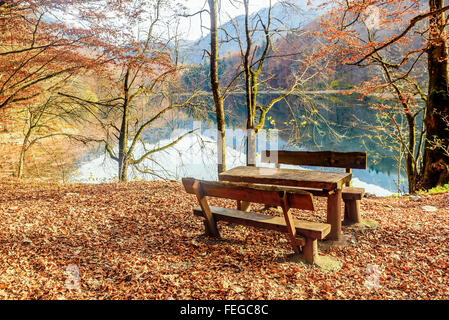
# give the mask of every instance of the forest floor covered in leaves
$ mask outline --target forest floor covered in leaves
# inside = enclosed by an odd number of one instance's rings
[[[204,237],[202,220],[192,214],[192,208],[197,205],[194,196],[186,194],[180,182],[132,182],[124,184],[59,184],[9,181],[0,183],[0,299],[449,299],[449,194],[421,195],[417,198],[363,198],[361,208],[363,217],[377,221],[378,228],[363,228],[343,227],[347,244],[320,250],[320,254],[329,256],[341,262],[339,271],[329,271],[289,260],[288,255],[292,253],[284,234],[219,222],[222,239],[216,240]],[[294,210],[294,216],[312,221],[325,221],[325,199],[317,199],[318,210],[314,213]],[[212,198],[212,204],[234,207],[234,202]],[[426,211],[426,206],[432,206],[434,210]]]

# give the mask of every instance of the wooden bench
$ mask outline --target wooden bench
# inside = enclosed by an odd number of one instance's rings
[[[312,194],[297,188],[280,187],[268,185],[260,185],[239,183],[203,181],[190,178],[183,178],[182,182],[187,193],[195,194],[201,206],[194,208],[194,214],[205,217],[205,223],[206,234],[215,237],[220,237],[216,222],[224,221],[287,233],[291,244],[295,253],[302,253],[307,263],[315,263],[318,255],[317,241],[325,238],[330,233],[331,224],[304,221],[293,218],[290,209],[295,208],[307,210],[315,210]],[[216,197],[249,202],[261,203],[274,206],[280,206],[283,211],[283,217],[278,217],[257,213],[219,207],[208,206],[207,197]]]
[[[366,169],[367,163],[367,157],[365,152],[355,152],[311,151],[296,151],[274,150],[263,150],[261,157],[261,162],[266,163],[275,163],[279,169],[280,164],[311,166],[325,167],[342,168],[348,173],[351,173],[352,169]],[[357,188],[351,187],[349,181],[342,190],[342,198],[345,204],[344,217],[346,223],[361,223],[360,202],[364,195],[365,191],[363,188]],[[321,189],[307,189],[306,191],[318,196],[326,196]]]

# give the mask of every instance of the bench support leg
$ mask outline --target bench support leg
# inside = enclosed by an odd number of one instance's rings
[[[249,212],[250,210],[251,203],[249,202],[237,200],[237,210],[246,211],[244,212]]]
[[[205,220],[203,220],[203,222],[205,229],[205,235],[211,237],[217,237],[216,234],[215,235],[212,231],[211,233],[208,222]]]
[[[360,211],[360,200],[350,199],[346,200],[344,200],[345,206],[345,214],[344,216],[345,222],[352,223],[361,223],[362,221]]]
[[[219,232],[217,228],[217,225],[212,213],[208,204],[207,199],[204,195],[200,184],[199,181],[195,181],[193,185],[193,189],[202,210],[205,220],[204,225],[205,223],[205,233],[210,236],[217,237],[215,238],[220,238],[220,236]]]
[[[327,223],[331,224],[331,230],[326,239],[332,240],[339,241],[341,240],[341,216],[342,194],[342,189],[338,189],[333,193],[328,196],[327,209]]]
[[[318,256],[318,248],[317,241],[316,239],[306,238],[306,243],[304,247],[303,248],[303,254],[304,258],[307,262],[311,264],[315,263]]]
[[[293,217],[290,211],[290,207],[288,203],[287,194],[286,192],[283,192],[281,200],[282,201],[282,205],[281,205],[283,212],[284,218],[286,222],[287,230],[290,241],[293,249],[296,254],[298,254],[301,252],[300,243],[296,237],[296,230]]]

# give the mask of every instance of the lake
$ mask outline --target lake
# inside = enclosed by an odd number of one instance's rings
[[[267,122],[264,128],[258,135],[257,152],[268,149],[302,150],[363,151],[367,152],[368,160],[368,170],[353,170],[353,185],[366,188],[367,192],[382,196],[387,196],[397,192],[398,173],[395,147],[396,143],[392,137],[379,135],[376,126],[381,124],[378,120],[379,111],[371,108],[379,101],[374,98],[360,100],[352,96],[332,95],[321,95],[317,96],[292,96],[274,106],[268,115]],[[198,129],[195,134],[185,138],[173,148],[157,153],[144,164],[146,169],[154,174],[142,174],[136,171],[130,170],[130,179],[139,180],[166,179],[179,179],[186,175],[204,179],[216,179],[216,149],[215,142],[216,136],[214,114],[212,113],[205,119],[191,116],[171,119],[167,126],[149,130],[144,134],[145,146],[139,146],[136,150],[136,154],[142,154],[145,149],[163,145],[175,139],[186,130]],[[226,104],[227,119],[226,144],[227,168],[245,164],[245,141],[246,111],[241,97],[236,96]],[[113,181],[117,171],[117,164],[101,154],[89,155],[89,162],[80,165],[74,181],[92,182]],[[405,193],[407,189],[406,176],[401,171],[401,191]],[[263,106],[270,99],[270,95],[265,95],[259,100]],[[262,165],[258,156],[258,165]]]

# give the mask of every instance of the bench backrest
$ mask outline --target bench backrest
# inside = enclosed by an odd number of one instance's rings
[[[203,196],[216,197],[249,202],[261,203],[272,206],[282,206],[286,198],[289,208],[294,208],[308,210],[315,210],[314,206],[313,197],[311,193],[301,190],[295,188],[281,187],[269,185],[260,185],[240,183],[197,180],[193,178],[183,178],[182,182],[187,193],[196,194],[196,189]]]
[[[365,152],[344,152],[322,151],[296,151],[274,150],[263,150],[261,156],[261,161],[264,163],[269,163],[297,165],[312,166],[327,167],[344,168],[348,170],[346,171],[350,173],[350,169],[366,169],[367,165],[367,157]]]

